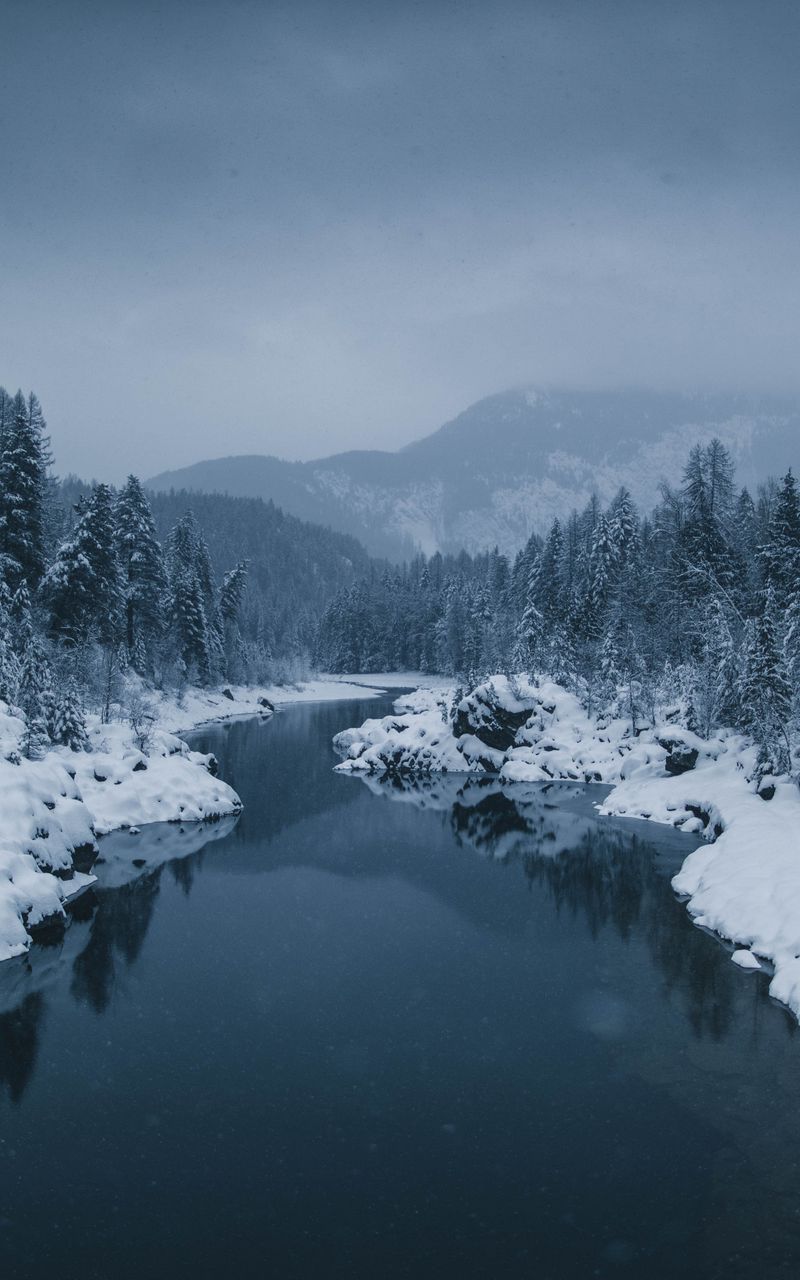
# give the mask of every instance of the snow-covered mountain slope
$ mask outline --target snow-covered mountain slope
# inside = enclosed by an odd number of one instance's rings
[[[605,392],[542,392],[514,390],[482,400],[431,435],[396,452],[355,451],[301,464],[255,455],[206,461],[154,477],[148,484],[155,489],[181,488],[271,499],[289,512],[359,537],[372,553],[399,557],[413,549],[477,551],[496,544],[511,553],[532,533],[585,502],[594,491],[606,502],[623,483],[646,508],[656,500],[660,480],[678,481],[691,445],[719,436],[735,455],[740,481],[751,486],[797,462],[796,442],[800,428],[800,403],[762,397],[683,395],[637,391]]]

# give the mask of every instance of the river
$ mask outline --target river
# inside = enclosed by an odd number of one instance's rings
[[[571,785],[502,787],[490,779],[441,778],[399,787],[336,775],[330,739],[337,730],[389,709],[387,699],[296,706],[263,723],[252,719],[212,726],[192,736],[194,746],[217,753],[221,773],[245,800],[242,818],[207,827],[156,827],[103,840],[97,887],[76,904],[68,930],[37,942],[28,958],[0,965],[0,1276],[13,1278],[278,1277],[529,1277],[535,1280],[797,1276],[800,1272],[800,1043],[795,1024],[767,995],[765,975],[740,973],[723,945],[696,928],[670,889],[670,877],[695,841],[669,829],[597,819],[591,789]]]

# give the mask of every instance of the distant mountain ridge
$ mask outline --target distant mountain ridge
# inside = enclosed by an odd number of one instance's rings
[[[154,477],[147,485],[156,490],[175,488],[270,498],[289,513],[358,537],[371,553],[398,558],[414,551],[477,551],[495,545],[511,553],[535,530],[543,531],[556,515],[565,516],[596,492],[605,503],[623,483],[646,509],[656,501],[661,479],[677,483],[691,445],[719,436],[736,458],[739,482],[751,487],[797,462],[800,442],[800,403],[776,398],[729,395],[689,395],[642,391],[584,392],[513,390],[480,400],[436,432],[397,451],[352,451],[301,464],[258,454],[205,461]]]

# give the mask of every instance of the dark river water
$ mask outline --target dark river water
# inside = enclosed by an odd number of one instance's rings
[[[768,999],[765,976],[738,972],[725,947],[693,926],[668,882],[693,840],[651,825],[598,821],[585,787],[501,787],[493,780],[440,779],[403,789],[335,775],[332,733],[388,708],[385,700],[295,707],[264,723],[241,720],[194,735],[246,802],[241,819],[203,828],[157,827],[104,840],[98,886],[78,903],[64,935],[36,943],[28,958],[0,965],[0,1277],[156,1278],[163,1277],[528,1277],[538,1279],[800,1276],[800,1042],[791,1019]]]

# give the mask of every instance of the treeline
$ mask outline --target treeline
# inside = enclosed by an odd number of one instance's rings
[[[190,495],[212,531],[214,554],[186,494],[148,495],[134,475],[117,491],[107,484],[58,483],[50,476],[51,456],[44,417],[37,396],[10,395],[0,387],[0,698],[25,717],[27,755],[38,756],[52,741],[78,748],[85,742],[85,708],[92,708],[108,718],[128,685],[137,690],[147,685],[179,691],[188,684],[285,679],[304,673],[323,603],[369,561],[357,544],[287,518],[274,507],[254,501]],[[287,576],[293,579],[288,601],[280,599]]]
[[[450,673],[469,686],[490,672],[527,670],[550,676],[577,692],[592,712],[624,711],[634,721],[653,719],[663,706],[679,707],[684,723],[705,737],[717,727],[730,726],[752,734],[760,745],[759,774],[790,772],[800,717],[800,499],[793,474],[762,487],[756,497],[735,487],[733,460],[719,441],[692,449],[679,488],[664,487],[658,508],[643,516],[623,488],[605,511],[597,500],[562,522],[555,520],[545,539],[534,536],[512,562],[501,554],[419,557],[403,568],[378,570],[335,598],[323,616],[315,652],[317,664],[333,671],[404,669]]]
[[[166,546],[172,529],[187,510],[191,510],[206,543],[215,580],[221,580],[228,567],[240,560],[247,560],[248,570],[240,605],[239,624],[243,637],[284,667],[307,668],[315,642],[320,616],[333,596],[369,571],[371,560],[358,540],[286,514],[270,501],[182,491],[146,491],[158,539]],[[70,476],[57,486],[64,532],[70,527],[76,502],[91,491],[89,486]]]

